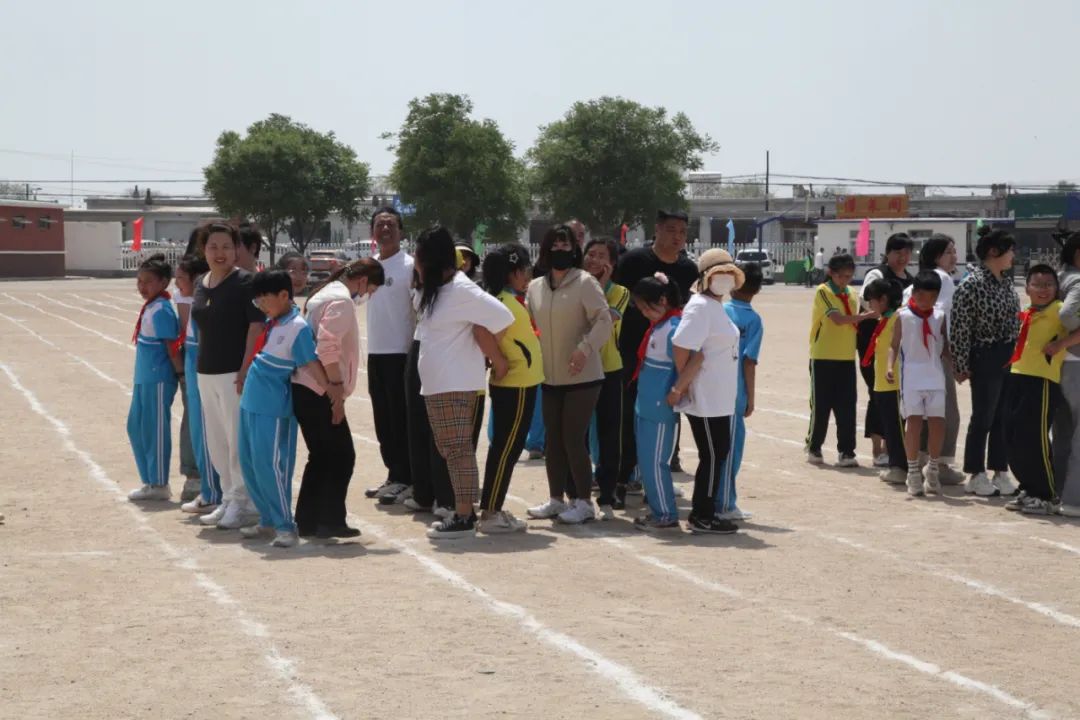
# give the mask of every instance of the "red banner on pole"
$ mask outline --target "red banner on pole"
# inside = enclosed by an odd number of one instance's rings
[[[136,252],[141,251],[143,226],[144,218],[141,217],[133,221],[132,225],[133,229],[133,233],[132,250]]]

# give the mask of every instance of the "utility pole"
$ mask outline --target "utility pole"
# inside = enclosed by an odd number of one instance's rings
[[[766,154],[766,166],[765,189],[765,211],[769,212],[769,199],[770,177],[770,153],[767,149]]]
[[[70,202],[72,207],[74,207],[74,152],[72,149],[70,159]]]

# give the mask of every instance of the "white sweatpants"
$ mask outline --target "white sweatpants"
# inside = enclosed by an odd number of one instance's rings
[[[239,434],[240,398],[235,385],[237,373],[208,375],[198,374],[198,384],[202,405],[207,443],[212,465],[219,472],[223,499],[240,504],[242,508],[250,510],[253,506],[246,489],[239,462]]]

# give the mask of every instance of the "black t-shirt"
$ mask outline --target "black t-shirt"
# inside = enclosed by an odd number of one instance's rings
[[[248,330],[251,324],[265,322],[265,315],[253,305],[252,274],[243,270],[235,270],[217,286],[211,289],[205,287],[201,279],[196,285],[192,313],[198,333],[199,345],[197,372],[201,374],[214,375],[238,372],[243,364]]]
[[[644,278],[653,276],[657,272],[662,272],[681,288],[685,300],[689,298],[691,288],[699,275],[696,264],[685,256],[681,256],[673,263],[665,263],[656,255],[651,247],[643,247],[628,251],[619,258],[613,280],[632,292],[637,282]],[[623,316],[619,339],[619,348],[625,368],[629,368],[631,373],[636,366],[638,348],[649,326],[649,322],[631,302]]]

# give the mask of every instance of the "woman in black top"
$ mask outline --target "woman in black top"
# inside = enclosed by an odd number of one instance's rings
[[[239,402],[244,380],[256,340],[262,332],[265,316],[253,304],[252,275],[236,267],[236,251],[240,241],[237,229],[226,223],[213,223],[206,228],[198,243],[211,269],[196,284],[192,314],[200,339],[197,369],[208,447],[212,464],[220,475],[223,501],[215,511],[200,518],[201,523],[227,529],[239,528],[258,521],[258,516],[245,488],[238,457]]]

